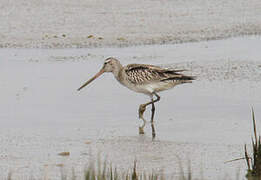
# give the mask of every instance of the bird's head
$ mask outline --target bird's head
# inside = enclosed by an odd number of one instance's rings
[[[78,91],[85,87],[86,86],[101,75],[105,72],[113,72],[119,68],[117,67],[120,67],[121,66],[119,61],[116,59],[112,57],[108,57],[110,58],[107,58],[104,62],[103,66],[99,72],[85,83],[79,88],[78,87]]]
[[[119,61],[116,59],[112,57],[110,57],[105,60],[102,68],[104,72],[112,72],[116,69],[118,64],[119,64]]]

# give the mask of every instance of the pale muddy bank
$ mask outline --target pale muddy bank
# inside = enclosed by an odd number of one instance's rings
[[[75,168],[76,175],[81,176],[91,155],[100,154],[104,158],[123,169],[131,168],[136,157],[140,171],[153,169],[176,175],[179,171],[179,159],[181,159],[185,170],[190,159],[194,177],[201,177],[203,172],[204,179],[220,179],[224,177],[235,177],[238,171],[243,178],[247,166],[241,161],[225,164],[225,161],[238,158],[243,156],[243,145],[250,142],[252,130],[250,107],[255,106],[258,131],[261,132],[260,112],[261,106],[261,50],[261,41],[259,36],[251,36],[231,39],[205,42],[170,45],[158,45],[121,48],[65,49],[0,49],[0,118],[1,122],[0,141],[0,178],[6,178],[8,171],[12,171],[14,179],[36,177],[48,177],[52,179],[60,179],[60,168],[62,163],[66,172],[71,173],[71,168]],[[80,85],[100,69],[105,58],[110,56],[114,56],[120,59],[122,64],[137,63],[155,64],[164,66],[189,69],[186,73],[198,76],[198,80],[191,84],[182,85],[168,91],[161,93],[161,101],[156,104],[156,111],[155,122],[157,137],[155,142],[151,142],[151,131],[149,123],[145,130],[146,134],[143,138],[138,136],[138,127],[141,123],[137,113],[139,104],[146,102],[150,99],[142,94],[136,94],[123,87],[109,74],[105,74],[81,92],[76,92]],[[61,157],[56,154],[69,151],[71,156]],[[149,108],[144,116],[149,118]]]
[[[0,47],[43,48],[61,48],[84,47],[111,47],[128,46],[150,44],[167,44],[218,39],[246,35],[261,34],[261,4],[260,0],[253,0],[249,1],[241,0],[195,0],[191,1],[185,0],[113,0],[109,1],[105,0],[80,0],[76,1],[66,0],[63,1],[57,0],[35,1],[31,0],[24,1],[6,0],[0,0]]]

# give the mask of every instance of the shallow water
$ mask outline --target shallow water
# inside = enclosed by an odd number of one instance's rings
[[[252,132],[250,106],[255,108],[257,120],[257,125],[260,130],[261,88],[261,53],[257,49],[261,44],[260,37],[246,37],[233,39],[196,43],[188,43],[176,45],[146,46],[123,48],[78,49],[60,49],[55,50],[37,49],[0,49],[0,117],[1,121],[0,142],[0,178],[7,177],[8,170],[13,172],[13,176],[26,179],[30,177],[49,177],[53,179],[60,179],[60,164],[64,164],[64,171],[71,174],[71,167],[75,168],[78,176],[82,173],[90,156],[99,153],[113,163],[124,169],[132,167],[133,159],[137,159],[140,170],[163,169],[168,174],[176,175],[180,172],[179,163],[181,158],[185,171],[190,160],[194,177],[199,177],[203,176],[208,179],[218,179],[225,176],[234,177],[240,168],[241,177],[245,172],[246,167],[243,161],[224,164],[225,161],[238,158],[243,156],[243,145],[250,142]],[[198,76],[198,80],[191,84],[178,86],[171,90],[160,93],[161,101],[156,104],[155,124],[157,136],[155,143],[151,141],[151,130],[148,122],[145,131],[147,135],[139,137],[138,132],[138,127],[141,123],[137,112],[139,104],[146,102],[150,99],[142,94],[137,94],[123,87],[109,74],[104,75],[81,91],[77,93],[77,88],[100,69],[104,59],[109,56],[114,56],[119,58],[123,64],[138,63],[155,64],[179,68],[186,67],[189,71],[187,73]],[[70,152],[70,157],[61,157],[56,154],[66,151]],[[148,108],[144,116],[149,120],[150,112]]]

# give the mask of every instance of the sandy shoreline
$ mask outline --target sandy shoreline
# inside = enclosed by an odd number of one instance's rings
[[[63,1],[57,0],[35,1],[31,0],[27,1],[4,0],[0,0],[0,47],[9,48],[13,47],[34,48],[40,48],[105,47],[117,47],[150,44],[168,44],[209,40],[248,35],[261,34],[261,4],[260,0],[251,0],[251,2],[243,0],[231,0],[227,1],[207,0],[195,0],[191,1],[175,0],[114,0],[110,1],[102,0],[81,0],[75,1],[67,0]]]

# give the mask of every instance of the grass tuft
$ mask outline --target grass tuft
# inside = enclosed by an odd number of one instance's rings
[[[104,160],[103,167],[100,162],[97,162],[97,168],[95,168],[95,163],[93,162],[91,162],[85,171],[85,174],[84,179],[87,180],[164,180],[166,179],[164,175],[165,174],[160,174],[153,172],[147,174],[145,173],[138,173],[137,168],[137,162],[135,159],[133,168],[131,170],[127,170],[122,172],[119,171],[117,167],[113,167],[111,163],[109,167],[107,167],[107,162],[105,161]]]
[[[250,157],[245,144],[244,148],[245,150],[245,158],[248,170],[246,175],[247,179],[252,180],[261,180],[261,140],[260,136],[257,136],[256,125],[256,123],[254,110],[252,107],[252,116],[253,124],[254,138],[251,139],[252,143],[252,157]]]

